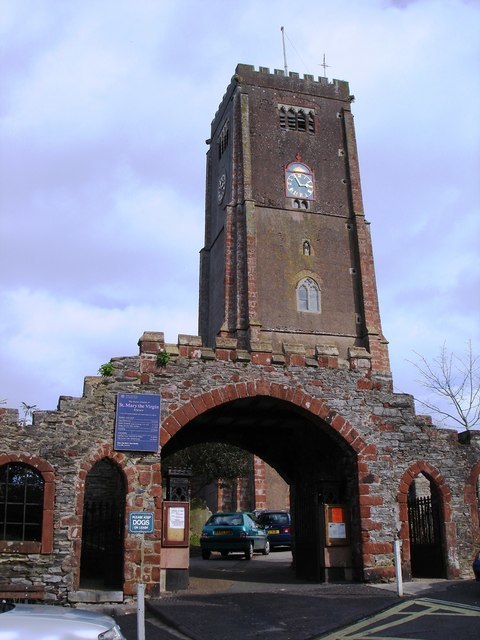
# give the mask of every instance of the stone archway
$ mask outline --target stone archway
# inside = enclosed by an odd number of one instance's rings
[[[264,396],[282,400],[301,408],[324,421],[336,431],[352,448],[359,457],[366,457],[376,453],[376,448],[372,445],[367,445],[355,428],[337,412],[329,407],[326,401],[314,397],[305,392],[301,387],[294,387],[271,382],[264,379],[259,379],[254,381],[233,383],[217,388],[194,397],[180,407],[174,409],[163,421],[160,432],[160,443],[162,448],[176,432],[192,420],[206,411],[234,400],[259,396]]]
[[[68,599],[73,602],[92,602],[92,594],[80,588],[80,572],[86,480],[91,469],[99,462],[107,459],[116,469],[123,479],[125,494],[123,506],[123,564],[121,568],[123,583],[118,590],[108,592],[111,601],[122,601],[124,597],[135,596],[139,577],[145,569],[143,577],[149,594],[158,595],[160,588],[160,554],[157,541],[161,536],[161,499],[162,491],[160,461],[131,460],[130,456],[124,452],[114,451],[109,443],[102,443],[81,460],[74,489],[75,501],[75,515],[68,518],[63,523],[66,528],[68,539],[73,540],[73,554],[64,561],[63,566],[70,571],[71,589]],[[141,536],[130,536],[125,545],[129,512],[143,510],[154,512],[155,524],[154,534],[145,542],[145,555],[149,555],[149,563],[141,562],[143,540]],[[95,596],[98,602],[98,590]]]
[[[372,550],[369,545],[371,506],[378,503],[378,498],[370,499],[371,476],[368,463],[376,457],[376,448],[365,443],[354,427],[324,401],[311,397],[301,389],[259,380],[254,382],[232,384],[197,396],[181,407],[174,410],[163,422],[161,431],[162,453],[205,441],[222,441],[242,447],[259,456],[278,471],[290,484],[298,547],[306,552],[297,554],[297,575],[319,581],[344,577],[362,579],[365,555],[370,563]],[[351,558],[346,560],[341,550],[326,552],[323,516],[325,503],[332,502],[347,502],[352,524]],[[387,546],[379,552],[391,552],[391,545]],[[279,439],[279,445],[275,446],[274,439]],[[296,455],[295,464],[290,463]]]
[[[123,475],[117,465],[108,458],[103,458],[93,465],[86,477],[82,521],[82,537],[80,567],[80,587],[86,589],[123,590],[124,554],[124,537],[126,488]]]
[[[426,461],[419,461],[414,464],[403,474],[400,484],[400,490],[398,495],[400,526],[400,536],[402,543],[403,570],[406,577],[444,577],[451,578],[458,577],[458,568],[450,551],[456,548],[456,537],[454,525],[451,518],[451,510],[450,506],[451,494],[445,480],[438,470]],[[413,500],[415,496],[415,482],[423,478],[427,481],[429,496],[420,496],[419,501],[424,500],[425,504],[422,512],[415,516],[412,507]],[[423,526],[422,522],[426,520],[431,533],[422,539],[418,539],[415,533],[412,521],[416,516],[418,520],[417,528]],[[419,561],[423,544],[425,553],[432,553],[431,561]],[[433,504],[433,509],[437,509],[438,516],[430,509]]]

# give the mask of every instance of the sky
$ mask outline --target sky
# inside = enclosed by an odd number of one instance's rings
[[[284,65],[281,31],[283,25],[288,70],[323,76],[322,60],[325,54],[327,77],[349,81],[352,94],[365,212],[371,227],[383,331],[389,343],[394,389],[426,398],[413,363],[418,352],[431,362],[444,347],[461,356],[470,340],[476,353],[480,348],[480,0],[317,0],[309,4],[274,0],[2,0],[0,12],[0,403],[21,410],[21,402],[43,409],[55,409],[60,395],[81,396],[84,376],[96,375],[100,365],[114,357],[137,355],[137,341],[144,331],[164,331],[167,342],[177,343],[178,334],[197,335],[199,250],[203,247],[206,138],[210,138],[210,124],[238,63],[282,69]]]

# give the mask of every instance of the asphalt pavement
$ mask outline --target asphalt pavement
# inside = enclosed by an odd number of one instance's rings
[[[145,640],[288,640],[362,640],[366,638],[392,638],[431,640],[480,639],[480,584],[474,581],[418,580],[404,584],[404,596],[398,597],[395,584],[375,585],[343,583],[333,584],[316,584],[297,580],[288,565],[277,556],[266,563],[264,557],[246,561],[218,560],[207,564],[192,560],[189,590],[164,595],[159,599],[147,601]],[[128,640],[137,640],[136,614],[115,615]]]

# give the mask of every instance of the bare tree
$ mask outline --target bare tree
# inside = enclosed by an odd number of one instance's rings
[[[423,356],[415,352],[419,362],[411,362],[415,367],[421,376],[417,381],[425,388],[432,392],[434,399],[415,399],[428,409],[442,416],[443,420],[452,420],[467,430],[471,429],[480,423],[480,356],[473,354],[471,341],[468,342],[464,355],[460,356],[447,351],[445,342],[439,355],[430,362]]]

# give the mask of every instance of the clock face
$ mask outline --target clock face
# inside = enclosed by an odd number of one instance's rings
[[[309,167],[301,162],[296,161],[289,164],[285,169],[286,195],[289,197],[310,200],[314,200],[314,190],[313,173]]]
[[[217,200],[219,204],[221,203],[224,197],[226,189],[226,175],[224,172],[220,177],[218,182],[217,193]]]
[[[300,172],[287,172],[286,177],[286,184],[287,192],[291,197],[309,199],[313,199],[313,195],[314,189],[312,177],[311,175]]]

